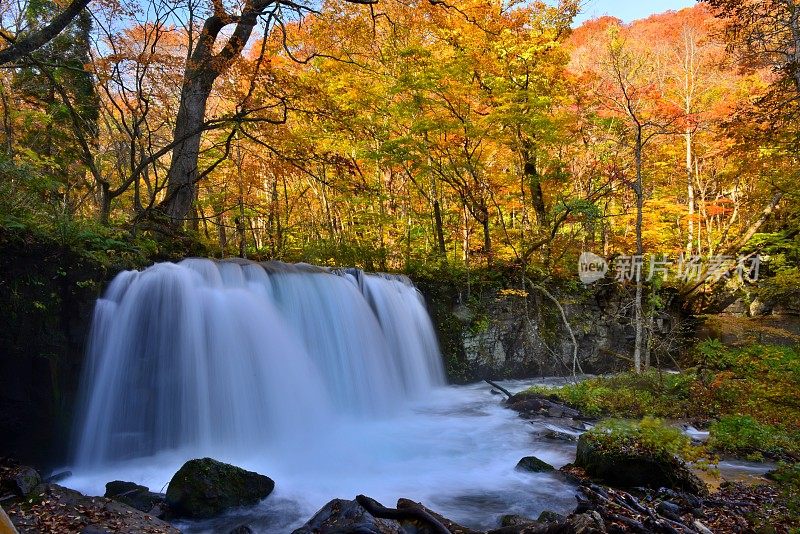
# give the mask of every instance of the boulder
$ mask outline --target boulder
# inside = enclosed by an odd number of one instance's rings
[[[397,508],[387,508],[369,497],[359,495],[353,500],[335,499],[329,502],[303,526],[295,530],[292,534],[345,534],[349,533],[366,534],[441,534],[445,532],[452,534],[480,534],[480,533],[457,524],[428,509],[421,504],[407,499],[398,499]]]
[[[565,516],[549,510],[543,510],[540,514],[537,521],[543,523],[560,523],[566,520]]]
[[[580,412],[574,409],[535,393],[521,392],[510,397],[506,402],[507,406],[511,409],[516,411],[524,416],[541,416],[555,418],[580,418]]]
[[[20,533],[68,532],[92,534],[121,533],[181,534],[178,530],[167,523],[146,513],[119,502],[105,498],[85,496],[76,491],[54,484],[44,484],[39,486],[42,498],[34,501],[21,501],[8,506],[8,514]]]
[[[166,497],[164,494],[152,492],[146,487],[131,482],[119,481],[113,481],[106,484],[106,490],[104,496],[125,504],[141,511],[160,517],[164,515]]]
[[[510,514],[508,515],[503,515],[501,518],[501,527],[507,527],[524,525],[536,522],[531,518],[520,515]]]
[[[306,524],[295,530],[293,534],[337,534],[350,532],[368,534],[407,534],[400,523],[394,520],[376,518],[369,513],[359,504],[355,500],[333,499],[321,508]]]
[[[171,512],[179,516],[194,518],[209,518],[231,508],[255,504],[269,495],[274,490],[274,482],[269,477],[208,458],[187,461],[172,478],[167,489],[166,500]]]
[[[21,497],[25,497],[31,494],[37,486],[41,484],[42,480],[40,474],[33,468],[26,466],[20,465],[5,469],[2,475],[2,487]]]
[[[521,459],[516,466],[516,469],[531,472],[549,472],[556,470],[553,466],[541,460],[534,456],[526,456]]]
[[[703,495],[708,493],[707,487],[688,467],[682,460],[673,455],[662,453],[655,453],[643,450],[623,448],[623,446],[605,445],[601,448],[589,434],[583,434],[578,441],[575,465],[584,469],[589,476],[611,485],[623,488],[640,487],[648,487],[656,489],[663,487]]]

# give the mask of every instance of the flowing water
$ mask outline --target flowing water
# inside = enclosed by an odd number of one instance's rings
[[[522,456],[534,454],[556,465],[568,462],[575,447],[546,443],[536,437],[535,428],[504,407],[487,385],[446,386],[434,331],[418,290],[404,277],[318,269],[310,266],[192,259],[176,264],[167,263],[118,275],[96,306],[84,379],[79,423],[76,428],[74,474],[65,484],[88,494],[102,494],[105,483],[114,479],[135,481],[161,492],[180,465],[189,458],[209,456],[269,475],[276,481],[276,491],[260,505],[207,522],[182,525],[188,531],[223,531],[244,522],[261,532],[285,532],[302,523],[332,497],[352,498],[361,492],[392,506],[399,496],[421,501],[454,520],[476,527],[494,527],[504,513],[537,514],[545,508],[565,512],[574,505],[572,487],[552,475],[518,473],[513,467]]]

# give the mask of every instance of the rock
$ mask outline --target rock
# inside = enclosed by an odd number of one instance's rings
[[[565,430],[560,429],[552,427],[548,427],[540,434],[542,438],[559,441],[573,442],[577,442],[578,438],[580,434],[576,433],[571,433]]]
[[[681,513],[681,508],[676,504],[669,501],[663,501],[658,503],[656,507],[656,511],[660,514],[672,520],[679,520]]]
[[[66,470],[54,473],[53,473],[46,478],[43,482],[50,483],[57,483],[73,475],[72,471]]]
[[[350,532],[368,534],[407,534],[398,521],[392,520],[375,518],[370,514],[354,500],[333,499],[320,509],[306,524],[295,530],[292,534],[342,534]]]
[[[565,521],[566,517],[553,511],[546,510],[541,512],[537,520],[538,522],[545,523],[559,523]]]
[[[228,534],[252,534],[255,532],[247,525],[239,525],[233,529],[228,532]]]
[[[516,466],[516,469],[531,472],[547,472],[556,470],[553,466],[541,460],[534,456],[526,456],[521,459]]]
[[[252,505],[267,497],[274,490],[274,483],[269,477],[208,458],[187,461],[172,478],[167,489],[166,500],[172,512],[179,516],[194,518],[207,518],[212,517],[230,508]]]
[[[459,525],[439,515],[420,504],[408,499],[399,499],[395,509],[387,508],[375,501],[360,494],[355,500],[335,499],[329,502],[303,526],[295,530],[292,534],[408,534],[412,533],[421,534],[439,533],[446,531],[452,534],[482,534]]]
[[[522,392],[514,395],[506,401],[508,407],[526,416],[532,416],[537,415],[554,418],[576,418],[580,417],[580,412],[574,409],[553,401],[535,393]]]
[[[25,497],[32,493],[36,487],[40,485],[42,481],[41,477],[35,469],[25,466],[15,466],[3,474],[2,486],[11,491],[18,496]]]
[[[520,515],[510,514],[501,517],[501,526],[503,527],[516,526],[529,524],[536,522],[531,518]]]
[[[70,532],[92,534],[121,533],[180,534],[178,530],[161,520],[122,503],[105,498],[84,496],[78,492],[55,484],[43,484],[42,489],[42,498],[34,501],[24,501],[14,504],[8,508],[8,514],[21,534],[29,534],[47,532]]]
[[[589,434],[584,434],[579,438],[576,456],[575,465],[584,468],[589,476],[603,481],[610,485],[624,488],[639,487],[649,487],[655,489],[662,487],[685,491],[699,495],[708,495],[708,488],[687,466],[684,462],[675,456],[628,450],[618,447],[608,450],[599,448]]]
[[[565,528],[562,532],[567,532],[571,534],[597,534],[606,532],[605,526],[603,518],[595,511],[579,514],[574,514],[568,517],[565,523]]]
[[[106,491],[104,496],[125,504],[141,511],[146,512],[157,517],[164,517],[167,507],[165,506],[166,498],[164,494],[152,492],[146,487],[131,482],[119,481],[113,481],[106,484]]]

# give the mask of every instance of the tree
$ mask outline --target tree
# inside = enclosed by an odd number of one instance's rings
[[[37,25],[36,29],[23,35],[23,37],[10,35],[1,31],[0,36],[9,43],[8,47],[0,51],[0,65],[16,61],[32,53],[48,43],[56,37],[80,15],[88,5],[91,0],[74,0],[61,11],[53,16],[49,23]]]

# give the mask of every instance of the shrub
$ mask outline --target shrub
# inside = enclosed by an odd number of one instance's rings
[[[792,436],[785,430],[776,426],[760,423],[750,415],[730,415],[722,417],[718,422],[711,425],[708,446],[717,451],[747,457],[754,460],[761,460],[764,454],[771,456],[784,456],[797,450],[797,436]]]
[[[702,448],[692,446],[690,438],[679,429],[664,423],[663,420],[651,417],[645,417],[639,421],[613,419],[605,420],[587,432],[587,438],[591,439],[595,445],[603,449],[618,449],[651,454],[656,456],[661,455],[677,456],[685,460],[692,461],[696,460],[702,456]]]

